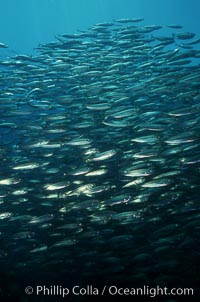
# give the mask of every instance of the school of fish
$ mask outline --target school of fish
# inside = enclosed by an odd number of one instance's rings
[[[109,280],[147,283],[150,279],[159,284],[164,283],[199,281],[199,265],[197,260],[199,256],[200,206],[200,58],[199,39],[194,34],[183,30],[182,26],[173,24],[163,26],[153,25],[141,25],[143,17],[96,24],[87,30],[71,34],[59,34],[54,41],[37,47],[38,54],[33,56],[20,54],[1,60],[0,122],[0,260],[1,272],[11,270],[27,274],[39,271],[55,276],[53,271],[84,280],[95,277]],[[5,43],[0,43],[0,48],[6,48]]]

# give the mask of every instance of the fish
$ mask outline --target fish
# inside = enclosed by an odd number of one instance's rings
[[[135,23],[140,22],[144,20],[144,18],[126,18],[124,19],[119,19],[115,20],[115,22],[124,23]]]
[[[172,35],[177,39],[184,40],[193,38],[195,35],[195,33],[187,32],[178,32]]]
[[[181,29],[184,27],[182,25],[174,24],[168,24],[170,25],[166,25],[166,27],[174,29]]]
[[[5,44],[1,42],[0,44],[0,48],[7,48],[9,47]]]
[[[44,187],[45,190],[55,191],[58,190],[65,188],[69,185],[69,182],[67,181],[63,181],[61,182],[50,184],[46,184]]]
[[[37,46],[33,55],[20,54],[0,60],[0,118],[0,161],[1,165],[0,174],[0,274],[20,275],[27,284],[38,284],[38,280],[54,281],[67,280],[65,286],[92,281],[105,285],[105,279],[108,284],[143,285],[149,282],[175,288],[177,283],[180,287],[192,285],[199,289],[200,278],[193,273],[199,271],[199,189],[200,167],[200,66],[199,37],[175,23],[167,25],[153,24],[147,25],[142,17],[133,18],[129,17],[95,24],[84,30],[56,35],[55,40]],[[0,48],[6,48],[2,42]]]

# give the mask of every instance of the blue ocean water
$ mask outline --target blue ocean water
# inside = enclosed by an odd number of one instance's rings
[[[99,22],[106,22],[120,18],[143,17],[145,20],[144,24],[166,25],[172,23],[184,26],[184,30],[194,32],[200,35],[200,20],[199,16],[200,4],[198,0],[131,0],[41,0],[17,0],[19,1],[10,0],[4,1],[2,0],[0,4],[0,41],[9,45],[9,51],[5,54],[12,55],[12,51],[19,53],[25,53],[29,54],[33,53],[33,49],[40,43],[46,43],[52,41],[57,34],[66,33],[73,33],[79,30],[83,30]]]

